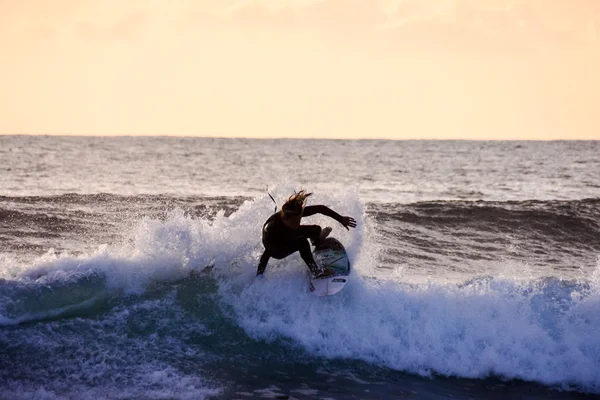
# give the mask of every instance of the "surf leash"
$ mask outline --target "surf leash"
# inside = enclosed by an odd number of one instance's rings
[[[269,196],[275,204],[275,207],[274,212],[278,211],[277,210],[277,203],[275,199],[273,197],[269,192],[267,187],[266,191]]]

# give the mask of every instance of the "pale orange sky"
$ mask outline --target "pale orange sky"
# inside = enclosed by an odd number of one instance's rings
[[[202,136],[432,139],[600,139],[600,0],[213,0],[0,0],[0,133],[108,135],[195,135]]]

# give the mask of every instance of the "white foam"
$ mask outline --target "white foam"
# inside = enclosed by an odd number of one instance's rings
[[[442,284],[408,285],[393,281],[370,280],[361,278],[361,264],[357,263],[353,278],[339,295],[328,298],[316,298],[307,295],[307,287],[301,261],[297,259],[288,261],[284,268],[271,270],[265,277],[246,286],[223,282],[220,287],[223,301],[233,308],[238,322],[249,335],[259,340],[271,341],[284,337],[292,340],[312,354],[325,357],[358,359],[395,369],[426,375],[433,373],[472,378],[481,378],[492,375],[521,379],[565,387],[573,386],[590,392],[600,392],[600,313],[600,296],[597,290],[584,291],[580,285],[557,281],[520,281],[508,279],[477,279],[466,285]]]
[[[164,221],[148,218],[141,219],[129,232],[124,232],[123,244],[101,245],[91,254],[76,256],[66,253],[58,254],[51,249],[30,266],[18,265],[14,261],[3,263],[3,271],[11,271],[10,275],[46,282],[70,280],[92,273],[101,273],[107,277],[107,283],[110,288],[121,289],[128,293],[142,293],[149,282],[177,280],[187,275],[191,270],[200,270],[212,264],[220,271],[242,266],[255,268],[263,248],[261,242],[261,226],[273,211],[273,205],[269,197],[265,194],[252,201],[245,201],[237,211],[226,217],[223,211],[219,211],[214,219],[191,218],[180,209],[172,210]],[[359,222],[363,212],[361,204],[355,192],[348,192],[335,197],[315,193],[311,198],[311,204],[326,203],[341,213],[355,216]],[[350,257],[355,256],[360,249],[360,229],[354,230],[351,235],[338,223],[321,215],[307,218],[308,222],[334,226],[334,236],[342,239],[349,248]],[[290,185],[272,189],[273,196],[284,200],[293,191]]]

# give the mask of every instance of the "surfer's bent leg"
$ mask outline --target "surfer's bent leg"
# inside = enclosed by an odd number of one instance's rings
[[[292,246],[279,243],[275,245],[271,244],[268,248],[266,248],[262,256],[261,256],[257,271],[257,275],[264,273],[265,269],[270,258],[278,259],[282,259],[290,255],[299,250],[294,242]]]
[[[322,228],[318,225],[302,225],[295,231],[299,237],[306,238],[310,239],[312,243],[316,246],[319,242],[319,237],[321,233]]]
[[[311,272],[314,274],[321,272],[319,267],[314,260],[308,240],[303,238],[299,238],[297,242],[299,251],[302,258],[307,265]]]
[[[282,259],[299,250],[301,257],[311,271],[316,274],[321,270],[314,260],[308,238],[316,244],[319,242],[319,236],[321,232],[321,227],[317,225],[302,225],[295,231],[296,237],[290,241],[283,240],[279,237],[272,237],[270,240],[263,236],[263,243],[265,246],[265,252],[261,258],[257,272],[257,275],[263,274],[269,258]]]
[[[295,241],[286,245],[279,244],[279,246],[274,248],[272,247],[269,249],[270,257],[277,259],[282,259],[298,251],[299,251],[301,257],[311,271],[316,274],[321,271],[319,267],[314,260],[308,240],[303,237],[298,237]]]

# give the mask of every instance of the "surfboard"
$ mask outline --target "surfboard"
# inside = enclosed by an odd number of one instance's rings
[[[317,278],[311,274],[309,288],[312,294],[316,296],[327,296],[337,293],[343,289],[348,279],[350,271],[350,265],[346,251],[342,243],[332,237],[328,237],[313,250],[313,256],[317,264],[325,268],[333,269],[335,273],[327,277]]]

